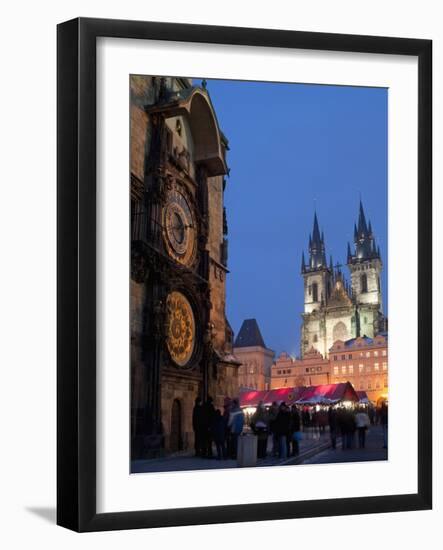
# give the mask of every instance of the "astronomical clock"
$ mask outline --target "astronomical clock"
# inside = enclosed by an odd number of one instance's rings
[[[195,213],[185,192],[176,183],[168,193],[163,210],[163,225],[164,239],[168,253],[172,259],[181,264],[186,266],[190,266],[194,263],[196,255],[197,234]]]

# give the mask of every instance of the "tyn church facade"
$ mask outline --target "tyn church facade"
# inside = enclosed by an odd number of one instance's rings
[[[363,206],[360,200],[358,223],[354,228],[354,246],[352,251],[349,242],[347,250],[347,265],[350,275],[350,284],[346,279],[339,265],[333,266],[332,256],[327,264],[324,233],[320,232],[318,220],[315,212],[312,233],[309,237],[309,262],[305,262],[304,251],[302,255],[301,273],[304,280],[304,311],[302,315],[301,344],[301,358],[313,348],[321,353],[324,358],[328,358],[330,349],[337,340],[343,341],[360,336],[373,337],[387,329],[387,320],[383,313],[382,294],[380,282],[380,275],[383,267],[379,248],[376,244],[370,220],[367,224]]]

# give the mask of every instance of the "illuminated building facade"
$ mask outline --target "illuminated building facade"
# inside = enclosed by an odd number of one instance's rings
[[[382,333],[373,338],[360,337],[344,341],[337,341],[331,348],[329,357],[331,381],[337,383],[349,381],[357,391],[366,391],[369,400],[376,404],[388,398],[388,333]]]
[[[316,349],[324,358],[328,358],[329,350],[338,339],[344,341],[361,336],[373,337],[386,329],[386,319],[383,314],[380,274],[382,269],[382,264],[379,247],[377,247],[373,233],[371,223],[367,223],[362,203],[360,201],[358,220],[358,225],[354,225],[354,252],[348,242],[347,259],[347,266],[350,272],[351,282],[347,281],[339,265],[334,265],[331,257],[328,265],[326,258],[325,235],[320,230],[317,216],[315,213],[312,233],[309,237],[309,262],[305,262],[304,252],[302,256],[301,272],[304,280],[304,311],[302,315],[301,342],[301,358],[312,348]]]
[[[234,354],[236,358],[241,364],[238,370],[238,382],[240,390],[248,389],[255,390],[262,390],[269,389],[269,382],[271,375],[271,367],[275,355],[274,351],[266,347],[265,343],[258,325],[256,319],[247,319],[243,323],[234,344]]]

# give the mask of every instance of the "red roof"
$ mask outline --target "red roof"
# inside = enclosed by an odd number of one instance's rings
[[[283,401],[290,405],[294,403],[307,404],[330,403],[335,403],[341,401],[359,401],[359,398],[352,385],[348,381],[347,383],[333,384],[304,387],[287,387],[270,390],[256,391],[248,391],[240,392],[240,407],[256,407],[261,400],[266,407],[270,405],[274,402],[281,403]]]
[[[345,383],[331,384],[306,387],[298,402],[307,404],[324,403],[335,403],[341,401],[358,401],[359,399],[352,385],[348,382]]]

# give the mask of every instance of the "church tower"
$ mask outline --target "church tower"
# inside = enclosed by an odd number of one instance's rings
[[[304,313],[311,313],[316,310],[326,303],[330,292],[330,278],[332,274],[327,264],[325,251],[324,234],[320,233],[317,215],[315,212],[314,217],[313,230],[309,237],[309,262],[305,265],[305,260],[304,253],[302,253],[302,261],[301,270],[304,280]]]
[[[327,353],[326,334],[326,327],[324,314],[325,306],[328,302],[331,291],[331,287],[333,275],[333,268],[328,266],[326,260],[324,234],[320,232],[317,215],[315,212],[314,217],[313,230],[309,237],[309,260],[306,265],[304,251],[302,254],[301,273],[304,280],[304,307],[301,344],[301,357],[312,347],[316,349],[325,357]]]
[[[380,277],[382,263],[379,248],[376,244],[372,229],[371,222],[367,222],[362,202],[360,200],[358,222],[358,226],[354,225],[354,252],[352,253],[349,243],[347,253],[347,264],[350,271],[351,279],[352,295],[359,312],[359,331],[362,336],[374,337],[380,330],[384,330],[384,323]]]

